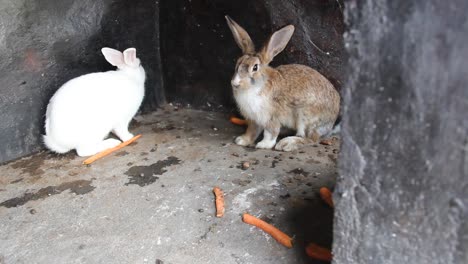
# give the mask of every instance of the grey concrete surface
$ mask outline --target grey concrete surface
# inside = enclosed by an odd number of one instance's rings
[[[144,136],[135,143],[89,166],[80,165],[84,158],[77,157],[74,152],[61,156],[46,151],[0,166],[0,263],[224,263],[320,263],[308,259],[304,252],[305,243],[313,242],[331,248],[333,210],[325,205],[318,196],[318,189],[323,186],[333,188],[336,176],[336,158],[340,141],[335,139],[332,146],[310,145],[300,151],[288,153],[240,147],[233,144],[233,138],[243,132],[242,128],[229,123],[225,114],[173,108],[169,106],[152,114],[137,117],[131,129],[135,133],[140,133]],[[287,249],[258,229],[243,223],[240,216],[245,211],[270,222],[295,238],[294,249]],[[224,218],[216,218],[212,189],[216,185],[226,192],[226,212]],[[244,170],[239,165],[246,160],[251,163],[250,169]]]
[[[468,102],[468,62],[468,20],[466,13],[468,2],[463,0],[446,2],[434,0],[424,1],[408,1],[402,0],[388,1],[358,0],[346,2],[346,20],[349,27],[345,37],[346,45],[349,55],[349,73],[346,87],[343,91],[343,115],[340,171],[335,194],[336,207],[334,245],[334,264],[398,264],[402,263],[421,264],[431,263],[450,264],[468,264]]]

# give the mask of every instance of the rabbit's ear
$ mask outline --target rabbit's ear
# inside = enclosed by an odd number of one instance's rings
[[[228,16],[227,15],[225,16],[228,25],[233,34],[234,38],[236,42],[243,52],[245,54],[251,54],[255,53],[255,48],[254,44],[249,35],[246,31],[233,20]]]
[[[117,50],[105,47],[101,49],[101,51],[107,61],[112,65],[120,68],[120,67],[124,65],[124,58],[123,53]]]
[[[129,65],[130,66],[138,66],[138,60],[136,56],[136,49],[134,48],[127,48],[123,53],[124,60],[125,64]]]
[[[272,61],[274,57],[282,51],[283,51],[286,46],[291,38],[293,34],[295,28],[291,25],[289,25],[272,34],[266,46],[262,49],[261,54],[265,61],[264,63],[268,63]]]

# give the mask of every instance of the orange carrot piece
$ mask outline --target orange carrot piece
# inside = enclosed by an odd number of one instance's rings
[[[244,213],[243,216],[243,221],[248,224],[253,225],[261,229],[270,235],[276,240],[283,245],[289,248],[292,248],[292,238],[287,235],[272,225],[269,224],[253,216],[246,213]]]
[[[327,188],[325,187],[321,187],[319,191],[320,195],[324,202],[328,204],[330,207],[334,208],[333,199],[332,200],[332,195],[331,191]]]
[[[141,137],[143,135],[138,135],[126,141],[121,143],[115,147],[102,151],[90,157],[83,161],[84,166],[85,165],[88,165],[94,162],[99,159],[104,157],[128,145],[132,143]]]
[[[214,187],[213,191],[215,195],[216,213],[216,217],[223,217],[224,215],[225,210],[224,205],[224,195],[222,190],[218,187]]]
[[[306,254],[310,257],[318,260],[327,261],[331,262],[332,258],[332,254],[331,251],[325,248],[324,248],[312,243],[311,243],[306,246]]]
[[[247,124],[246,120],[238,118],[233,116],[233,117],[230,118],[230,122],[237,125],[242,126],[248,125]]]
[[[321,140],[320,143],[320,144],[325,145],[332,145],[332,141],[328,139],[323,139],[325,140]]]

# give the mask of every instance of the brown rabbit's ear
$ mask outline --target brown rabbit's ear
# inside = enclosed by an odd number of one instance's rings
[[[273,33],[268,42],[263,48],[261,52],[261,54],[264,60],[265,60],[264,63],[268,63],[272,61],[274,57],[282,51],[283,51],[286,46],[291,38],[295,29],[293,25],[289,25]]]
[[[243,52],[245,54],[251,54],[255,53],[255,48],[254,44],[249,35],[246,31],[233,20],[228,16],[227,15],[225,16],[228,25],[233,34],[234,38],[236,42]]]

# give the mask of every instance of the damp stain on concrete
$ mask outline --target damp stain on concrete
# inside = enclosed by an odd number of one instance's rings
[[[46,157],[46,153],[40,153],[42,154],[35,155],[29,158],[25,158],[17,161],[11,164],[10,166],[14,169],[20,169],[22,174],[28,174],[32,176],[36,176],[44,174],[44,172],[41,168],[41,167],[44,163]]]
[[[23,181],[24,178],[21,178],[10,182],[10,184],[13,184]]]
[[[8,208],[16,207],[21,206],[27,203],[27,202],[42,199],[44,199],[53,195],[59,194],[67,190],[70,190],[70,192],[79,195],[87,194],[95,189],[95,187],[91,185],[92,181],[84,180],[78,180],[74,181],[63,183],[57,186],[49,186],[41,189],[36,192],[28,192],[19,197],[13,198],[0,203],[0,207],[1,206]]]
[[[121,151],[117,153],[116,152],[115,156],[121,157],[125,156],[129,154],[127,151]]]
[[[252,182],[251,180],[247,179],[235,179],[231,181],[233,182],[232,183],[236,184],[240,186],[246,186]]]
[[[135,184],[143,187],[149,185],[155,182],[160,178],[156,175],[161,175],[168,171],[166,168],[172,165],[176,165],[181,163],[181,161],[178,157],[171,156],[164,160],[161,160],[155,163],[148,166],[134,166],[129,169],[125,174],[125,175],[129,176],[129,182],[124,185],[128,185]]]
[[[308,176],[309,174],[310,173],[305,171],[301,168],[297,168],[288,172],[289,174],[298,175]]]
[[[273,160],[270,168],[275,168],[277,163],[279,163],[279,161],[277,160]]]

